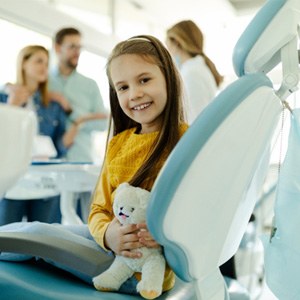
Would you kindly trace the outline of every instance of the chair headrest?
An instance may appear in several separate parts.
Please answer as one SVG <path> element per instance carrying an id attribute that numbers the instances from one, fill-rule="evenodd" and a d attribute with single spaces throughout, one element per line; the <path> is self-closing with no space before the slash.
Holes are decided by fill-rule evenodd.
<path id="1" fill-rule="evenodd" d="M 266 73 L 273 69 L 281 60 L 280 53 L 283 46 L 289 43 L 293 38 L 298 36 L 298 24 L 300 20 L 300 1 L 296 0 L 269 0 L 255 16 L 239 39 L 234 49 L 233 56 L 233 63 L 235 72 L 238 77 L 248 73 L 262 72 Z"/>

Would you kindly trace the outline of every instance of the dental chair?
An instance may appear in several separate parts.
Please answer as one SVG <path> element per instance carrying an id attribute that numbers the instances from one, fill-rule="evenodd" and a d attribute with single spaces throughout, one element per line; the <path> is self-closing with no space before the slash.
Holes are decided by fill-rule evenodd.
<path id="1" fill-rule="evenodd" d="M 26 171 L 31 161 L 32 153 L 33 139 L 36 132 L 36 120 L 34 114 L 23 109 L 3 104 L 0 104 L 0 158 L 1 162 L 0 173 L 0 199 L 9 188 L 13 186 L 16 182 Z"/>
<path id="2" fill-rule="evenodd" d="M 289 59 L 289 55 L 284 55 L 287 43 L 291 42 L 295 46 L 295 33 L 297 29 L 293 7 L 298 7 L 298 0 L 270 0 L 260 11 L 247 28 L 236 45 L 233 58 L 235 70 L 240 78 L 225 89 L 215 99 L 197 118 L 173 150 L 157 179 L 152 190 L 151 199 L 147 214 L 147 222 L 152 235 L 164 248 L 165 257 L 178 277 L 174 289 L 161 295 L 158 299 L 187 300 L 198 300 L 249 299 L 249 295 L 233 280 L 224 279 L 220 272 L 219 267 L 236 253 L 254 207 L 268 170 L 271 141 L 283 108 L 282 100 L 292 90 L 291 81 L 288 77 L 279 92 L 274 90 L 272 83 L 265 74 L 280 62 Z M 23 299 L 107 299 L 142 299 L 137 296 L 98 292 L 91 286 L 61 270 L 43 262 L 32 260 L 28 262 L 0 262 L 0 291 L 4 299 L 14 299 L 21 295 Z M 97 275 L 108 267 L 112 259 L 101 260 L 97 250 L 55 237 L 42 236 L 10 232 L 0 232 L 0 251 L 21 253 L 43 258 L 90 277 Z M 278 25 L 285 26 L 284 30 L 278 29 Z"/>

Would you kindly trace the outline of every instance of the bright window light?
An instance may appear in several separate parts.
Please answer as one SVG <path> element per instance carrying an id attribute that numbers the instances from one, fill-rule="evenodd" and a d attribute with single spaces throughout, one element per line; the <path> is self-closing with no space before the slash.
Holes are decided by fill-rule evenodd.
<path id="1" fill-rule="evenodd" d="M 0 35 L 4 37 L 5 36 L 9 36 L 9 39 L 5 39 L 7 40 L 1 44 L 1 48 L 0 63 L 2 72 L 0 72 L 0 83 L 3 84 L 7 82 L 15 82 L 16 76 L 16 63 L 18 52 L 24 47 L 31 44 L 38 44 L 43 46 L 49 50 L 51 46 L 51 38 L 48 37 L 9 22 L 0 19 Z"/>

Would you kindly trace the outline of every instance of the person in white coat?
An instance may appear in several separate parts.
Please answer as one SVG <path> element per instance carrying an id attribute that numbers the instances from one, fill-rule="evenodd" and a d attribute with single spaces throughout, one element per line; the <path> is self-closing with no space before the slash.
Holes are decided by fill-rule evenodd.
<path id="1" fill-rule="evenodd" d="M 167 30 L 167 35 L 166 44 L 178 67 L 182 78 L 185 89 L 188 121 L 190 125 L 199 114 L 210 102 L 214 98 L 223 79 L 217 70 L 214 64 L 205 54 L 203 49 L 204 40 L 203 35 L 199 27 L 192 20 L 184 20 L 177 23 Z"/>
<path id="2" fill-rule="evenodd" d="M 166 44 L 170 53 L 178 66 L 182 79 L 186 95 L 186 108 L 188 121 L 190 125 L 203 110 L 214 98 L 223 80 L 223 76 L 218 71 L 213 62 L 208 58 L 204 52 L 204 40 L 203 35 L 199 27 L 192 20 L 184 20 L 177 23 L 167 30 L 167 35 Z M 225 276 L 236 279 L 237 277 L 234 258 L 234 256 L 220 267 L 221 273 Z"/>

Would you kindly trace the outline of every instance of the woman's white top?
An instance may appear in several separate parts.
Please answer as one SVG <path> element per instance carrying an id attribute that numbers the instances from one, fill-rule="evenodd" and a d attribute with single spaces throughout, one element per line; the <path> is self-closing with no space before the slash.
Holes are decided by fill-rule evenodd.
<path id="1" fill-rule="evenodd" d="M 184 62 L 180 67 L 180 72 L 183 80 L 186 103 L 187 107 L 186 108 L 187 113 L 188 123 L 191 124 L 199 114 L 209 103 L 215 96 L 217 91 L 217 86 L 213 75 L 208 67 L 205 62 L 202 56 L 199 55 Z"/>

